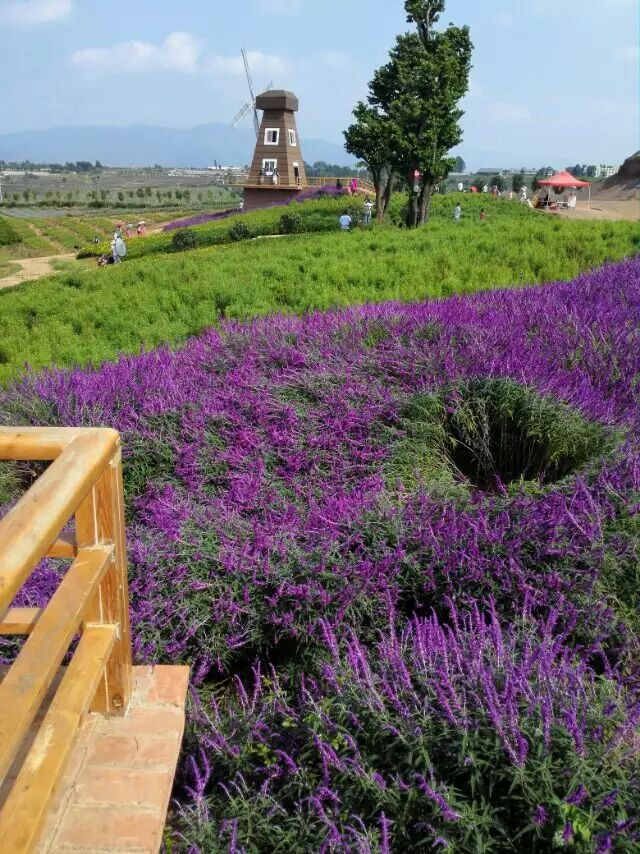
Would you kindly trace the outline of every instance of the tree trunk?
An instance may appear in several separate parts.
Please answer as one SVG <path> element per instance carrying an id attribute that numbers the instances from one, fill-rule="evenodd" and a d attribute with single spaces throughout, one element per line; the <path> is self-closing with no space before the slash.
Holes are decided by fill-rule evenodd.
<path id="1" fill-rule="evenodd" d="M 376 219 L 379 224 L 383 221 L 383 197 L 382 178 L 384 170 L 380 169 L 381 170 L 372 170 L 372 174 L 374 182 L 376 201 Z"/>
<path id="2" fill-rule="evenodd" d="M 428 182 L 423 185 L 420 196 L 420 224 L 424 224 L 428 221 L 429 217 L 431 200 L 433 192 L 433 182 Z"/>
<path id="3" fill-rule="evenodd" d="M 391 169 L 388 173 L 388 178 L 384 193 L 383 204 L 383 214 L 382 221 L 385 220 L 387 215 L 393 190 L 393 186 L 395 182 L 395 172 Z"/>
<path id="4" fill-rule="evenodd" d="M 419 194 L 415 192 L 413 185 L 410 182 L 410 193 L 407 216 L 407 228 L 414 228 L 418 226 L 419 210 Z"/>

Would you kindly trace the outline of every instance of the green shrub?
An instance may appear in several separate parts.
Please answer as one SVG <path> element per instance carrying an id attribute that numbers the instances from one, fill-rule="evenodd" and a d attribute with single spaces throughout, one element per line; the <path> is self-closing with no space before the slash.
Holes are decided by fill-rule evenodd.
<path id="1" fill-rule="evenodd" d="M 198 235 L 191 229 L 182 229 L 174 232 L 171 242 L 172 250 L 178 252 L 192 250 L 198 247 Z"/>
<path id="2" fill-rule="evenodd" d="M 229 236 L 232 241 L 237 242 L 246 240 L 252 237 L 252 231 L 246 223 L 242 221 L 238 221 L 233 224 L 229 230 Z"/>
<path id="3" fill-rule="evenodd" d="M 20 238 L 6 218 L 0 217 L 0 246 L 6 246 L 21 242 Z"/>
<path id="4" fill-rule="evenodd" d="M 280 231 L 284 234 L 296 234 L 300 233 L 305 229 L 301 212 L 292 208 L 292 209 L 285 212 L 280 219 Z"/>

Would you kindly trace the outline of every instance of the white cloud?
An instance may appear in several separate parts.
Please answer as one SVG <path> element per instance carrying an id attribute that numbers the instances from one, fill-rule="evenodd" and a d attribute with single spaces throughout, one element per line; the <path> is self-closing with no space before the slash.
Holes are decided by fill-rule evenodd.
<path id="1" fill-rule="evenodd" d="M 259 51 L 249 51 L 247 57 L 253 77 L 258 74 L 276 78 L 285 75 L 288 70 L 288 64 L 284 59 L 275 55 L 266 54 Z M 214 74 L 226 76 L 244 76 L 245 72 L 242 56 L 228 57 L 218 55 L 210 58 L 206 64 L 207 70 Z"/>
<path id="2" fill-rule="evenodd" d="M 174 32 L 169 35 L 161 45 L 154 45 L 146 42 L 132 41 L 106 48 L 90 48 L 77 51 L 71 56 L 74 64 L 105 73 L 113 74 L 122 73 L 140 73 L 152 71 L 175 71 L 183 73 L 195 73 L 202 48 L 202 41 L 190 33 Z"/>
<path id="3" fill-rule="evenodd" d="M 72 0 L 12 0 L 0 4 L 0 19 L 15 25 L 26 26 L 58 21 L 67 17 L 71 14 L 73 7 Z"/>

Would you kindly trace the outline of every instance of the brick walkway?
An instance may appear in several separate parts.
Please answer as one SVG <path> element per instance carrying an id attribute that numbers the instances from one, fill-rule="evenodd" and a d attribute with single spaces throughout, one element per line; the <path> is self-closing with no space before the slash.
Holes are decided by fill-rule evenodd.
<path id="1" fill-rule="evenodd" d="M 134 692 L 129 713 L 123 718 L 107 718 L 94 714 L 88 715 L 81 728 L 51 813 L 48 818 L 38 849 L 39 854 L 82 852 L 96 854 L 156 854 L 160 848 L 167 810 L 184 729 L 184 710 L 189 671 L 187 667 L 158 667 L 134 667 Z"/>

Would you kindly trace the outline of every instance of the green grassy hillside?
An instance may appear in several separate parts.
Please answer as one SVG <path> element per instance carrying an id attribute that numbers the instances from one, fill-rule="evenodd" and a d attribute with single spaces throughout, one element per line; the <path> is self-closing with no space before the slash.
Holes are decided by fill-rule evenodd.
<path id="1" fill-rule="evenodd" d="M 0 246 L 7 246 L 19 242 L 19 237 L 7 219 L 3 217 L 0 217 Z"/>
<path id="2" fill-rule="evenodd" d="M 406 302 L 460 293 L 568 278 L 608 261 L 636 253 L 638 237 L 633 223 L 571 222 L 532 213 L 517 205 L 485 201 L 489 219 L 481 224 L 471 212 L 458 226 L 448 218 L 444 204 L 427 229 L 408 231 L 391 227 L 345 234 L 340 233 L 291 236 L 131 260 L 116 268 L 80 270 L 0 292 L 0 382 L 18 376 L 26 362 L 34 368 L 94 363 L 164 343 L 174 346 L 224 317 L 244 319 L 273 312 L 298 312 L 393 299 Z"/>

